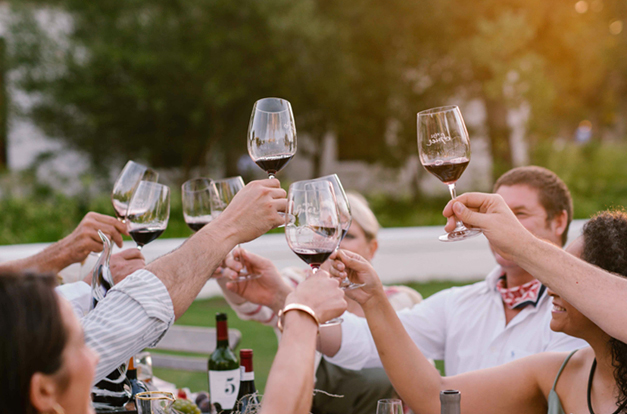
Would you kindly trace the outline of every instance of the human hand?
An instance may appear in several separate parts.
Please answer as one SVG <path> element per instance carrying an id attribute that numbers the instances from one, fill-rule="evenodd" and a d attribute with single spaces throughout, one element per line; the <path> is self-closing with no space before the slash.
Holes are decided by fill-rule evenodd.
<path id="1" fill-rule="evenodd" d="M 513 260 L 512 254 L 520 247 L 522 239 L 527 236 L 534 237 L 522 225 L 500 195 L 496 194 L 474 193 L 466 193 L 448 202 L 442 213 L 447 219 L 446 231 L 452 231 L 455 227 L 455 222 L 458 218 L 466 225 L 481 229 L 487 238 L 495 252 L 507 260 Z"/>
<path id="2" fill-rule="evenodd" d="M 362 305 L 366 304 L 373 296 L 384 294 L 383 288 L 379 278 L 376 272 L 370 263 L 364 258 L 358 254 L 347 250 L 340 249 L 332 254 L 329 261 L 331 265 L 329 268 L 331 275 L 341 280 L 347 277 L 352 282 L 358 284 L 365 284 L 360 288 L 352 289 L 346 291 L 347 295 Z"/>
<path id="3" fill-rule="evenodd" d="M 73 232 L 58 242 L 58 255 L 63 258 L 65 266 L 85 260 L 90 252 L 99 252 L 103 250 L 103 244 L 98 234 L 98 230 L 102 230 L 118 247 L 122 247 L 123 240 L 122 235 L 129 235 L 125 224 L 113 217 L 93 212 L 88 212 Z"/>
<path id="4" fill-rule="evenodd" d="M 275 265 L 269 260 L 238 247 L 231 252 L 224 261 L 224 267 L 222 273 L 223 277 L 232 279 L 238 277 L 240 270 L 245 266 L 250 274 L 259 275 L 260 277 L 253 279 L 244 281 L 236 282 L 231 281 L 226 284 L 227 289 L 250 302 L 269 307 L 276 313 L 284 307 L 286 297 L 293 290 L 284 281 Z"/>
<path id="5" fill-rule="evenodd" d="M 236 239 L 236 243 L 243 243 L 254 239 L 264 234 L 271 229 L 283 224 L 285 220 L 278 212 L 285 212 L 287 203 L 285 190 L 281 188 L 278 179 L 266 179 L 251 182 L 238 192 L 223 212 L 212 222 L 212 226 L 205 226 L 202 231 L 206 229 L 215 228 L 214 224 L 228 227 L 224 230 L 233 234 Z"/>
<path id="6" fill-rule="evenodd" d="M 145 259 L 141 252 L 135 248 L 131 248 L 112 255 L 110 261 L 110 270 L 113 278 L 114 284 L 118 284 L 120 282 L 127 276 L 140 269 L 144 268 L 146 264 Z M 84 277 L 83 281 L 88 284 L 91 284 L 93 269 Z"/>
<path id="7" fill-rule="evenodd" d="M 110 262 L 110 268 L 115 285 L 120 282 L 129 275 L 140 269 L 143 269 L 146 265 L 145 258 L 139 249 L 131 248 L 112 255 Z"/>
<path id="8" fill-rule="evenodd" d="M 347 309 L 347 303 L 344 296 L 344 291 L 339 288 L 339 281 L 333 277 L 332 279 L 327 271 L 319 270 L 316 274 L 309 276 L 306 280 L 299 284 L 295 291 L 289 294 L 286 299 L 285 305 L 296 303 L 308 306 L 314 311 L 321 323 L 340 316 Z"/>

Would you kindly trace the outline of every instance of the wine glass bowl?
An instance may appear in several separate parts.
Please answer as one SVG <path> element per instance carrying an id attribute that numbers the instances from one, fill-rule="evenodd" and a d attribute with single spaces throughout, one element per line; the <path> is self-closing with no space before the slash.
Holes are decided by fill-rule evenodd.
<path id="1" fill-rule="evenodd" d="M 212 214 L 214 219 L 220 215 L 227 207 L 235 196 L 245 185 L 241 176 L 237 176 L 218 180 L 214 180 L 211 184 L 213 191 L 211 204 Z M 261 277 L 261 274 L 250 274 L 245 267 L 239 271 L 239 276 L 231 280 L 238 282 L 244 282 Z"/>
<path id="2" fill-rule="evenodd" d="M 467 167 L 470 161 L 470 144 L 469 135 L 459 108 L 455 106 L 446 106 L 426 110 L 418 113 L 418 146 L 421 163 L 426 170 L 448 186 L 452 200 L 456 198 L 456 183 Z M 439 237 L 440 241 L 458 241 L 481 234 L 480 230 L 466 228 L 461 221 L 457 221 L 456 227 L 452 232 Z"/>
<path id="3" fill-rule="evenodd" d="M 128 208 L 129 203 L 133 194 L 141 181 L 146 181 L 157 182 L 158 178 L 158 173 L 152 169 L 131 160 L 129 160 L 124 167 L 116 179 L 111 196 L 112 203 L 116 215 L 119 220 L 124 221 Z"/>
<path id="4" fill-rule="evenodd" d="M 214 219 L 224 211 L 238 192 L 246 186 L 241 176 L 236 176 L 212 181 L 210 186 L 212 187 L 211 207 L 212 215 Z"/>
<path id="5" fill-rule="evenodd" d="M 130 235 L 136 243 L 139 250 L 145 245 L 153 241 L 161 235 L 167 227 L 170 210 L 170 194 L 169 187 L 161 184 L 145 181 L 141 181 L 130 201 L 127 213 L 127 226 Z"/>
<path id="6" fill-rule="evenodd" d="M 377 406 L 376 414 L 403 414 L 403 410 L 402 401 L 398 399 L 382 399 L 378 401 Z"/>
<path id="7" fill-rule="evenodd" d="M 287 100 L 279 98 L 265 98 L 259 100 L 254 104 L 249 124 L 247 144 L 249 154 L 255 163 L 268 174 L 268 178 L 273 178 L 289 162 L 296 152 L 297 146 L 295 122 L 291 106 Z"/>
<path id="8" fill-rule="evenodd" d="M 183 185 L 181 189 L 184 220 L 191 230 L 195 232 L 199 230 L 211 221 L 212 217 L 212 211 L 211 206 L 212 198 L 215 198 L 214 189 L 210 179 L 201 177 L 186 181 Z"/>
<path id="9" fill-rule="evenodd" d="M 285 234 L 288 245 L 294 253 L 312 268 L 315 274 L 321 265 L 336 249 L 339 244 L 341 236 L 341 230 L 334 192 L 331 184 L 326 181 L 311 180 L 294 183 L 289 187 L 287 217 L 285 228 Z"/>
<path id="10" fill-rule="evenodd" d="M 340 240 L 336 249 L 339 249 L 339 245 L 347 234 L 352 222 L 352 215 L 349 201 L 339 178 L 337 174 L 333 174 L 314 179 L 314 181 L 326 181 L 332 184 L 336 200 L 341 230 Z M 340 287 L 345 290 L 355 289 L 364 286 L 364 284 L 357 284 L 352 282 L 346 277 L 341 283 Z"/>

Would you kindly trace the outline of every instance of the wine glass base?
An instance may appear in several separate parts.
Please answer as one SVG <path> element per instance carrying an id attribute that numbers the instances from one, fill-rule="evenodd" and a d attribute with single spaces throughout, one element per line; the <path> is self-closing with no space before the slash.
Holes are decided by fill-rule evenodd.
<path id="1" fill-rule="evenodd" d="M 341 324 L 343 321 L 343 319 L 341 318 L 334 318 L 320 324 L 320 326 L 333 326 Z"/>
<path id="2" fill-rule="evenodd" d="M 465 228 L 467 229 L 456 230 L 450 233 L 445 234 L 439 237 L 439 240 L 445 242 L 450 242 L 459 241 L 474 237 L 482 234 L 482 231 L 478 229 L 469 229 Z"/>
<path id="3" fill-rule="evenodd" d="M 228 279 L 231 281 L 238 282 L 244 282 L 260 278 L 261 276 L 261 274 L 245 274 L 244 275 L 240 275 L 237 277 L 232 279 Z"/>
<path id="4" fill-rule="evenodd" d="M 340 288 L 343 290 L 351 290 L 363 287 L 366 284 L 359 284 L 347 281 L 343 281 L 340 285 Z"/>

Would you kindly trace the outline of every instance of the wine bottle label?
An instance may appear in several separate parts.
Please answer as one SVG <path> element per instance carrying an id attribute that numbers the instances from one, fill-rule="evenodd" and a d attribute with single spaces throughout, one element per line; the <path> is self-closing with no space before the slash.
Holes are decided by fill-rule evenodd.
<path id="1" fill-rule="evenodd" d="M 221 371 L 209 370 L 209 383 L 211 402 L 212 404 L 219 403 L 223 410 L 227 409 L 229 410 L 233 408 L 236 402 L 239 389 L 240 375 L 240 369 L 233 369 L 235 370 Z"/>
<path id="2" fill-rule="evenodd" d="M 254 380 L 254 371 L 252 372 L 246 372 L 244 366 L 240 366 L 240 381 L 250 381 Z"/>

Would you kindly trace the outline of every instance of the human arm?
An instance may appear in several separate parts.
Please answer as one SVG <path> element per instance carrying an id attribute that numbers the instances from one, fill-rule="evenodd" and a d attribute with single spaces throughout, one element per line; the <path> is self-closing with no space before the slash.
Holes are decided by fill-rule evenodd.
<path id="1" fill-rule="evenodd" d="M 441 377 L 439 373 L 420 351 L 405 330 L 400 320 L 388 300 L 375 272 L 366 260 L 351 252 L 340 251 L 338 256 L 346 266 L 351 281 L 358 283 L 366 283 L 366 287 L 347 293 L 360 303 L 364 311 L 382 362 L 387 374 L 396 390 L 403 399 L 415 412 L 428 413 L 438 413 L 440 409 L 439 394 L 442 389 L 457 389 L 462 392 L 464 413 L 500 413 L 505 412 L 518 413 L 541 412 L 536 409 L 545 404 L 544 389 L 539 385 L 537 365 L 527 363 L 500 367 L 468 373 L 452 377 Z"/>
<path id="2" fill-rule="evenodd" d="M 277 212 L 286 210 L 286 194 L 277 180 L 267 179 L 250 183 L 236 195 L 222 214 L 195 234 L 176 250 L 150 263 L 146 268 L 153 273 L 163 282 L 171 296 L 177 318 L 181 316 L 196 297 L 198 293 L 226 256 L 236 245 L 256 238 L 282 223 L 285 219 Z"/>
<path id="3" fill-rule="evenodd" d="M 302 414 L 309 413 L 311 407 L 313 388 L 315 353 L 315 346 L 318 327 L 311 316 L 299 310 L 294 310 L 286 313 L 284 317 L 284 324 L 285 328 L 269 375 L 261 410 L 261 414 Z M 338 316 L 346 309 L 346 302 L 338 281 L 329 277 L 325 271 L 319 271 L 298 286 L 295 292 L 291 293 L 286 300 L 286 305 L 294 303 L 306 305 L 314 311 L 320 321 L 328 320 Z"/>
<path id="4" fill-rule="evenodd" d="M 21 272 L 25 271 L 57 273 L 69 265 L 83 261 L 89 253 L 102 251 L 103 246 L 97 230 L 101 230 L 121 248 L 123 240 L 122 235 L 129 235 L 126 226 L 122 222 L 112 217 L 89 211 L 72 233 L 38 253 L 27 258 L 10 261 L 0 264 L 0 272 Z"/>
<path id="5" fill-rule="evenodd" d="M 575 307 L 611 336 L 623 341 L 627 341 L 627 333 L 624 328 L 627 324 L 627 279 L 613 274 L 585 262 L 565 252 L 561 249 L 549 243 L 536 238 L 521 225 L 500 196 L 491 194 L 465 193 L 446 206 L 443 213 L 448 219 L 446 230 L 452 229 L 455 215 L 466 224 L 481 229 L 494 249 L 503 257 L 515 262 Z"/>

